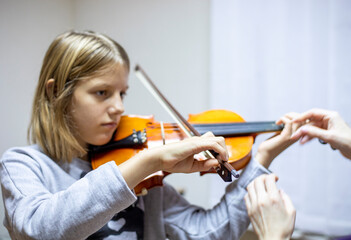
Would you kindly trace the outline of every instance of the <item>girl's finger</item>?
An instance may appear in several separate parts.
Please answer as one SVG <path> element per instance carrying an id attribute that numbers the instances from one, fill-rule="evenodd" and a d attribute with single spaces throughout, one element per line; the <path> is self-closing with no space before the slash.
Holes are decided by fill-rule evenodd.
<path id="1" fill-rule="evenodd" d="M 285 121 L 289 120 L 291 121 L 296 118 L 300 116 L 300 114 L 295 112 L 290 112 L 286 114 L 277 120 L 276 123 L 277 124 L 279 125 L 284 123 Z"/>
<path id="2" fill-rule="evenodd" d="M 292 122 L 289 118 L 285 117 L 281 118 L 282 122 L 284 125 L 284 127 L 281 133 L 282 136 L 291 136 L 292 134 Z"/>
<path id="3" fill-rule="evenodd" d="M 207 132 L 200 137 L 214 137 L 215 136 L 212 132 L 208 131 L 210 132 Z"/>
<path id="4" fill-rule="evenodd" d="M 290 120 L 294 119 L 300 116 L 300 114 L 295 112 L 292 112 L 288 113 L 284 116 Z"/>
<path id="5" fill-rule="evenodd" d="M 223 155 L 222 153 L 221 158 L 223 161 L 227 161 L 229 157 L 229 156 L 226 145 L 225 140 L 223 137 L 215 137 L 215 135 L 211 132 L 207 132 L 200 137 L 202 138 L 213 138 L 213 140 L 217 142 L 220 146 L 221 145 L 224 150 L 225 154 Z M 216 152 L 219 153 L 220 155 L 220 152 Z M 211 150 L 213 150 L 212 148 Z"/>
<path id="6" fill-rule="evenodd" d="M 193 154 L 197 154 L 204 151 L 208 150 L 212 150 L 220 155 L 218 156 L 221 160 L 226 161 L 228 160 L 229 156 L 226 146 L 222 137 L 203 137 L 197 138 L 199 137 L 195 137 L 191 140 L 195 142 L 193 148 L 195 148 Z"/>
<path id="7" fill-rule="evenodd" d="M 191 171 L 192 172 L 196 172 L 207 171 L 212 168 L 218 165 L 218 160 L 216 159 L 205 159 L 207 160 L 202 160 L 200 161 L 194 160 L 193 165 Z"/>

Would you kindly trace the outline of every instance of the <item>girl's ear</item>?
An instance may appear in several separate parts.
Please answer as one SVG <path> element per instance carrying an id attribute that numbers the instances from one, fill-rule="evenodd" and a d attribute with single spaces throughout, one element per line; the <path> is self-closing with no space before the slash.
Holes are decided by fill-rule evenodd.
<path id="1" fill-rule="evenodd" d="M 55 80 L 53 79 L 49 79 L 46 83 L 45 87 L 46 89 L 46 93 L 47 95 L 50 99 L 53 98 L 54 94 L 54 86 Z"/>

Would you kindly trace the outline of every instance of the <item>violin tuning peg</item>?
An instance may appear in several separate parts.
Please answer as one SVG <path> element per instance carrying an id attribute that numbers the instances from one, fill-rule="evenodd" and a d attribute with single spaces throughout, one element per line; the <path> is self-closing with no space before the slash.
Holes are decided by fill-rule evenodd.
<path id="1" fill-rule="evenodd" d="M 133 133 L 132 136 L 136 138 L 137 136 L 137 131 L 136 133 L 135 129 L 133 129 Z"/>
<path id="2" fill-rule="evenodd" d="M 146 129 L 144 128 L 141 138 L 142 139 L 142 143 L 145 143 L 147 140 L 147 136 Z"/>

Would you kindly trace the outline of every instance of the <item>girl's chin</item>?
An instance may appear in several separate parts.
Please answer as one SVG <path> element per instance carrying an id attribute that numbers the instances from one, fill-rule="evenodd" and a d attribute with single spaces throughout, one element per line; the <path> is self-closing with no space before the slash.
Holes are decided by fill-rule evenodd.
<path id="1" fill-rule="evenodd" d="M 112 133 L 103 133 L 97 134 L 94 136 L 92 136 L 86 137 L 85 142 L 86 143 L 90 145 L 99 146 L 101 146 L 107 144 L 111 139 L 113 135 L 113 131 Z"/>
<path id="2" fill-rule="evenodd" d="M 104 138 L 96 139 L 95 140 L 90 142 L 89 144 L 97 146 L 101 146 L 107 144 L 111 139 L 111 137 L 102 137 Z"/>
<path id="3" fill-rule="evenodd" d="M 92 145 L 98 146 L 101 146 L 106 144 L 111 140 L 110 139 L 103 141 L 99 141 Z"/>

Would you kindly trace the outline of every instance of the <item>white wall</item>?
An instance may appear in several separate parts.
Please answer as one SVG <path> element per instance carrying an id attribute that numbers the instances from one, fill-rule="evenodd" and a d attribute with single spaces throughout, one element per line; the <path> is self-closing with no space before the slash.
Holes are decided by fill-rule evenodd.
<path id="1" fill-rule="evenodd" d="M 195 113 L 208 109 L 207 87 L 209 79 L 208 61 L 209 49 L 209 0 L 193 0 L 171 1 L 153 0 L 145 1 L 137 0 L 121 1 L 103 0 L 99 1 L 87 0 L 66 1 L 58 0 L 47 1 L 43 0 L 0 0 L 0 109 L 1 115 L 0 134 L 0 156 L 7 148 L 26 144 L 26 132 L 29 121 L 33 95 L 45 51 L 55 36 L 66 30 L 74 28 L 78 30 L 90 29 L 108 34 L 123 45 L 129 54 L 134 67 L 135 62 L 140 64 L 179 111 L 185 116 L 189 113 Z M 131 71 L 130 80 L 131 88 L 126 100 L 126 113 L 144 114 L 145 115 L 154 114 L 156 120 L 171 121 L 171 119 L 159 105 L 142 86 Z M 209 176 L 199 178 L 197 175 L 174 174 L 165 179 L 177 187 L 185 189 L 185 197 L 193 202 L 208 207 L 208 193 L 205 187 L 209 185 Z M 0 225 L 0 238 L 8 236 L 5 228 Z M 1 220 L 4 216 L 2 204 L 0 210 Z"/>
<path id="2" fill-rule="evenodd" d="M 288 112 L 302 112 L 314 107 L 336 110 L 350 125 L 351 117 L 350 107 L 351 71 L 350 65 L 351 59 L 351 1 L 318 0 L 302 1 L 252 0 L 248 1 L 234 0 L 214 1 L 211 5 L 211 65 L 212 107 L 221 106 L 236 111 L 249 121 L 262 120 L 274 120 Z M 297 214 L 295 227 L 301 231 L 336 236 L 351 234 L 351 202 L 345 199 L 351 199 L 351 162 L 342 156 L 339 151 L 332 151 L 328 145 L 322 145 L 316 139 L 303 146 L 296 144 L 279 155 L 270 168 L 279 176 L 278 184 L 291 198 L 297 210 Z M 253 150 L 264 140 L 269 136 L 260 135 L 256 140 Z M 218 92 L 227 97 L 218 99 Z"/>
<path id="3" fill-rule="evenodd" d="M 7 149 L 13 146 L 26 145 L 26 132 L 30 117 L 31 105 L 33 94 L 39 74 L 41 63 L 46 49 L 54 37 L 59 33 L 67 29 L 72 28 L 72 13 L 69 0 L 61 1 L 54 1 L 36 0 L 32 1 L 20 0 L 1 0 L 0 4 L 0 110 L 1 114 L 0 127 L 1 138 L 0 139 L 0 156 Z M 0 223 L 0 239 L 5 239 L 8 235 L 6 230 Z M 1 204 L 0 212 L 1 224 L 4 214 L 3 205 Z"/>
<path id="4" fill-rule="evenodd" d="M 133 65 L 138 62 L 151 77 L 160 89 L 179 110 L 185 116 L 189 113 L 205 110 L 208 103 L 206 97 L 208 80 L 209 24 L 209 6 L 208 1 L 179 1 L 175 0 L 169 1 L 156 0 L 150 1 L 141 1 L 137 0 L 125 1 L 104 0 L 99 2 L 92 0 L 77 0 L 75 7 L 75 26 L 79 29 L 91 29 L 103 32 L 111 36 L 123 45 L 129 54 Z M 128 113 L 149 114 L 155 114 L 158 119 L 168 119 L 169 115 L 159 109 L 159 104 L 149 104 L 145 100 L 154 101 L 137 80 L 132 72 L 130 78 L 131 90 L 128 94 L 126 109 Z"/>

